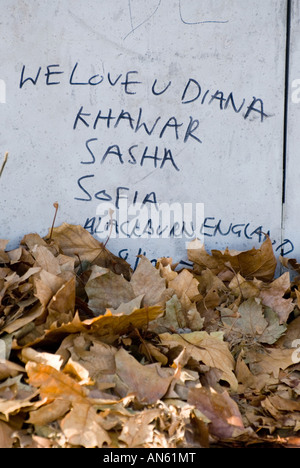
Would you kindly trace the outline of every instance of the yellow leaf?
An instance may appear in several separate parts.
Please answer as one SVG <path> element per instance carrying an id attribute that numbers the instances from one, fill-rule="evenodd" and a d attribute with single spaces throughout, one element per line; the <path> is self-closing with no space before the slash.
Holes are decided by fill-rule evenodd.
<path id="1" fill-rule="evenodd" d="M 51 366 L 30 361 L 26 365 L 26 369 L 30 384 L 35 387 L 39 388 L 41 398 L 53 399 L 60 398 L 72 401 L 85 399 L 88 394 L 87 390 L 79 385 L 73 378 L 57 370 Z"/>

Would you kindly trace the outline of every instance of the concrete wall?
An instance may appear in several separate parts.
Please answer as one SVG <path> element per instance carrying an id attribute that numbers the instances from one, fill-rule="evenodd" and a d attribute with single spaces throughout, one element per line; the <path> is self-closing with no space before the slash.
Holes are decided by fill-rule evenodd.
<path id="1" fill-rule="evenodd" d="M 128 0 L 75 0 L 71 2 L 31 0 L 1 0 L 1 11 L 0 114 L 1 152 L 9 151 L 9 159 L 0 182 L 1 238 L 11 239 L 11 247 L 25 234 L 35 230 L 44 236 L 52 222 L 55 201 L 60 206 L 56 223 L 66 222 L 83 225 L 102 240 L 106 239 L 105 223 L 109 218 L 109 209 L 113 208 L 118 225 L 129 226 L 129 237 L 112 229 L 108 246 L 114 253 L 126 256 L 132 264 L 137 253 L 145 253 L 150 259 L 166 254 L 178 261 L 186 259 L 185 247 L 189 237 L 203 237 L 207 249 L 228 247 L 242 250 L 260 245 L 266 233 L 270 233 L 277 254 L 295 249 L 291 255 L 300 254 L 298 211 L 297 127 L 300 104 L 289 107 L 286 209 L 282 218 L 282 192 L 284 173 L 287 19 L 288 2 L 284 0 Z M 299 8 L 296 0 L 292 2 L 291 55 L 290 80 L 300 78 L 299 35 Z M 169 223 L 157 222 L 165 232 L 163 240 L 155 237 L 155 207 L 173 204 L 174 220 Z M 127 218 L 118 210 L 127 203 Z M 188 228 L 192 217 L 194 230 Z M 147 239 L 144 231 L 152 233 Z"/>

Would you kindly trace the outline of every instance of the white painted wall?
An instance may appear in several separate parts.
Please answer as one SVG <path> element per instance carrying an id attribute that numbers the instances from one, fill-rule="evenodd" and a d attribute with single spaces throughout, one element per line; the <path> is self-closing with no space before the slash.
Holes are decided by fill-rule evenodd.
<path id="1" fill-rule="evenodd" d="M 300 166 L 299 162 L 300 152 L 300 134 L 299 130 L 300 118 L 300 5 L 298 1 L 292 0 L 292 7 L 291 29 L 290 52 L 289 87 L 288 114 L 288 128 L 287 151 L 286 188 L 286 194 L 284 208 L 284 237 L 293 239 L 295 250 L 288 256 L 299 258 L 300 250 L 300 224 L 299 217 L 300 191 L 299 187 L 300 173 Z"/>
<path id="2" fill-rule="evenodd" d="M 92 226 L 99 204 L 94 195 L 99 192 L 115 201 L 118 187 L 120 196 L 141 202 L 146 198 L 162 203 L 203 203 L 205 211 L 205 241 L 207 248 L 249 248 L 263 241 L 262 231 L 269 232 L 277 250 L 281 242 L 281 207 L 286 27 L 286 0 L 280 0 L 134 0 L 75 0 L 71 2 L 31 0 L 1 0 L 1 43 L 0 78 L 6 82 L 6 104 L 0 104 L 1 152 L 9 151 L 9 159 L 0 183 L 1 238 L 11 239 L 13 245 L 26 233 L 36 231 L 44 235 L 51 224 L 54 212 L 53 201 L 60 204 L 56 225 L 65 222 Z M 110 239 L 108 246 L 115 254 L 124 248 L 132 264 L 137 253 L 146 252 L 149 259 L 168 254 L 178 261 L 185 258 L 185 239 Z M 102 161 L 109 145 L 118 145 L 122 154 L 123 165 L 118 155 L 110 154 Z M 143 120 L 150 128 L 159 118 L 151 136 L 137 126 Z M 165 164 L 149 158 L 140 163 L 146 147 L 146 154 L 165 158 Z M 89 128 L 79 119 L 74 130 L 75 118 L 81 108 Z M 99 119 L 95 130 L 93 126 L 99 111 L 101 117 L 111 116 L 109 129 L 107 120 Z M 229 96 L 238 108 L 244 103 L 240 112 L 235 112 Z M 166 89 L 162 95 L 154 95 L 152 86 L 156 92 Z M 25 79 L 38 77 L 35 84 Z M 85 148 L 87 143 L 94 156 Z M 294 237 L 291 229 L 286 236 Z"/>

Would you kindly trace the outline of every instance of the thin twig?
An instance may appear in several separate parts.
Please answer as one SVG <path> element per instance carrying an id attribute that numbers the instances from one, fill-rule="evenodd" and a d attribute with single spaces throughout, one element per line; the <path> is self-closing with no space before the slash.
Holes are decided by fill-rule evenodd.
<path id="1" fill-rule="evenodd" d="M 112 231 L 112 220 L 113 210 L 110 209 L 109 211 L 110 221 L 110 230 L 107 238 L 104 244 L 104 246 L 105 248 L 110 238 Z"/>
<path id="2" fill-rule="evenodd" d="M 55 212 L 53 220 L 51 229 L 49 239 L 50 242 L 52 239 L 53 232 L 56 218 L 57 214 L 57 213 L 59 206 L 57 202 L 56 201 L 53 205 L 55 209 Z"/>
<path id="3" fill-rule="evenodd" d="M 134 330 L 137 335 L 139 338 L 144 347 L 145 351 L 146 354 L 149 361 L 153 363 L 153 359 L 151 354 L 148 348 L 147 344 L 141 335 L 138 329 L 135 326 Z"/>
<path id="4" fill-rule="evenodd" d="M 4 168 L 7 162 L 8 158 L 8 152 L 6 152 L 4 156 L 4 158 L 0 171 L 0 177 L 1 177 L 4 170 Z"/>

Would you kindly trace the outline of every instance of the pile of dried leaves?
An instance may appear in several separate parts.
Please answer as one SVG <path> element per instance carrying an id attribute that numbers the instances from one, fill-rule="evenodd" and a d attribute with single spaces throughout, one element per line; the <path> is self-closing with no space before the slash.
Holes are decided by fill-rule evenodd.
<path id="1" fill-rule="evenodd" d="M 137 269 L 133 272 L 128 264 L 115 256 L 80 226 L 63 225 L 50 231 L 48 239 L 35 234 L 26 235 L 17 249 L 6 251 L 7 241 L 0 241 L 0 447 L 160 447 L 164 448 L 230 446 L 300 446 L 300 402 L 300 280 L 295 276 L 291 281 L 289 269 L 300 272 L 300 266 L 293 260 L 282 262 L 286 272 L 275 278 L 276 263 L 270 239 L 266 240 L 260 248 L 242 252 L 231 251 L 207 253 L 197 239 L 191 243 L 187 253 L 194 268 L 180 270 L 167 258 L 160 258 L 155 268 L 145 256 L 140 258 Z"/>

